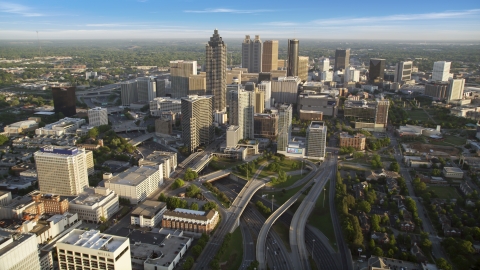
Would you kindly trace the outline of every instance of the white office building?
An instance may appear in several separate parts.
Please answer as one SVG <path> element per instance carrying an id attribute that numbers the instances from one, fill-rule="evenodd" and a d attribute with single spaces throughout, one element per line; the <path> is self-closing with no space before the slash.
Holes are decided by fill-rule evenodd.
<path id="1" fill-rule="evenodd" d="M 4 229 L 0 229 L 0 269 L 11 270 L 40 270 L 40 263 L 36 238 L 34 234 L 18 233 L 19 232 Z"/>
<path id="2" fill-rule="evenodd" d="M 10 191 L 6 191 L 0 190 L 0 206 L 5 206 L 10 204 L 12 200 L 12 196 Z"/>
<path id="3" fill-rule="evenodd" d="M 105 108 L 98 107 L 90 109 L 88 111 L 89 126 L 95 126 L 108 125 L 108 116 L 107 109 Z"/>
<path id="4" fill-rule="evenodd" d="M 258 92 L 259 91 L 260 91 L 264 92 L 265 106 L 264 104 L 265 109 L 271 108 L 273 105 L 271 99 L 271 81 L 262 81 L 261 83 L 257 85 Z"/>
<path id="5" fill-rule="evenodd" d="M 88 167 L 86 150 L 73 147 L 53 147 L 51 146 L 42 148 L 34 154 L 35 161 L 37 169 L 39 188 L 40 191 L 46 193 L 51 193 L 68 196 L 80 194 L 88 184 Z"/>
<path id="6" fill-rule="evenodd" d="M 229 124 L 239 126 L 241 133 L 241 139 L 246 138 L 254 139 L 254 125 L 253 118 L 255 111 L 255 92 L 242 89 L 237 90 L 231 90 L 228 94 L 228 99 L 230 100 L 229 115 Z"/>
<path id="7" fill-rule="evenodd" d="M 319 66 L 320 72 L 322 72 L 329 71 L 330 69 L 330 63 L 329 58 L 323 58 L 320 62 Z"/>
<path id="8" fill-rule="evenodd" d="M 271 95 L 276 103 L 296 103 L 297 96 L 298 92 L 298 87 L 301 81 L 301 78 L 294 76 L 296 77 L 278 77 L 278 79 L 271 82 L 272 85 L 271 90 Z"/>
<path id="9" fill-rule="evenodd" d="M 137 79 L 137 88 L 138 102 L 148 102 L 152 100 L 156 97 L 156 82 L 154 77 L 142 77 Z"/>
<path id="10" fill-rule="evenodd" d="M 241 134 L 241 130 L 239 126 L 231 125 L 230 125 L 226 131 L 226 147 L 235 147 L 238 143 L 242 136 Z"/>
<path id="11" fill-rule="evenodd" d="M 150 200 L 146 200 L 138 205 L 135 209 L 131 214 L 131 225 L 137 225 L 140 227 L 147 227 L 152 228 L 156 226 L 161 222 L 163 215 L 167 209 L 166 207 L 166 203 L 157 201 Z"/>
<path id="12" fill-rule="evenodd" d="M 327 127 L 324 122 L 316 121 L 312 121 L 309 126 L 307 130 L 306 139 L 307 144 L 306 147 L 306 155 L 308 158 L 319 159 L 323 160 L 325 157 L 326 147 Z"/>
<path id="13" fill-rule="evenodd" d="M 131 265 L 130 244 L 129 238 L 101 233 L 97 230 L 83 231 L 85 230 L 74 229 L 58 241 L 56 245 L 58 257 L 58 265 L 60 270 L 80 269 L 84 270 L 89 269 L 105 269 L 109 270 L 122 269 L 132 269 Z"/>
<path id="14" fill-rule="evenodd" d="M 114 216 L 114 215 L 119 209 L 119 202 L 118 195 L 114 191 L 107 188 L 99 187 L 91 188 L 93 187 L 88 187 L 74 199 L 69 202 L 69 210 L 70 212 L 78 214 L 79 219 L 86 221 L 94 222 L 98 223 L 102 222 L 102 217 L 107 220 Z"/>
<path id="15" fill-rule="evenodd" d="M 360 79 L 360 71 L 355 69 L 355 68 L 350 66 L 346 68 L 344 74 L 344 82 L 358 82 Z"/>
<path id="16" fill-rule="evenodd" d="M 413 62 L 411 61 L 401 61 L 395 66 L 394 81 L 395 82 L 410 81 L 411 79 L 411 75 L 413 67 Z"/>
<path id="17" fill-rule="evenodd" d="M 161 165 L 163 170 L 163 177 L 165 178 L 169 178 L 172 173 L 176 170 L 177 166 L 177 153 L 173 152 L 155 151 L 154 151 L 144 159 L 140 159 L 139 161 L 139 165 L 142 166 L 142 165 L 154 167 Z"/>
<path id="18" fill-rule="evenodd" d="M 49 124 L 44 127 L 36 129 L 35 132 L 36 135 L 48 135 L 59 136 L 67 134 L 75 134 L 78 128 L 86 123 L 86 120 L 82 118 L 71 118 L 67 117 L 65 118 L 60 120 L 56 122 Z"/>
<path id="19" fill-rule="evenodd" d="M 157 165 L 156 167 L 146 166 L 132 167 L 113 177 L 111 173 L 105 173 L 104 176 L 105 187 L 115 191 L 117 195 L 123 198 L 129 199 L 132 204 L 137 204 L 144 200 L 153 192 L 163 184 L 163 169 L 161 165 Z"/>
<path id="20" fill-rule="evenodd" d="M 458 99 L 463 99 L 464 87 L 465 83 L 465 79 L 453 79 L 451 78 L 447 81 L 449 81 L 447 93 L 447 99 L 448 101 Z"/>
<path id="21" fill-rule="evenodd" d="M 162 113 L 165 112 L 181 113 L 181 99 L 177 99 L 166 97 L 157 97 L 159 98 L 154 98 L 149 104 L 150 110 L 150 114 L 153 116 L 157 117 L 161 117 Z"/>
<path id="22" fill-rule="evenodd" d="M 321 73 L 320 80 L 322 81 L 329 82 L 333 81 L 333 72 L 331 71 L 324 71 Z"/>
<path id="23" fill-rule="evenodd" d="M 74 225 L 78 222 L 78 215 L 66 212 L 66 213 L 54 215 L 46 220 L 41 220 L 37 221 L 33 220 L 28 220 L 22 223 L 22 231 L 31 233 L 36 235 L 37 243 L 40 244 L 46 243 L 57 236 L 65 230 L 70 227 Z M 79 222 L 77 226 L 80 224 Z"/>
<path id="24" fill-rule="evenodd" d="M 447 81 L 451 78 L 453 78 L 453 74 L 450 74 L 450 72 L 451 62 L 441 61 L 436 61 L 438 62 L 434 62 L 432 74 L 432 81 Z"/>

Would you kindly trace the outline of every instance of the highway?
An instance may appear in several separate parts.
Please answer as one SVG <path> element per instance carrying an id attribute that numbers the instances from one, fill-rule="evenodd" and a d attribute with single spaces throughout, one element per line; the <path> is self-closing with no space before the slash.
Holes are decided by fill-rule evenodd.
<path id="1" fill-rule="evenodd" d="M 248 221 L 245 217 L 245 215 L 244 214 L 241 218 L 240 225 L 242 235 L 243 249 L 243 255 L 242 264 L 240 269 L 246 269 L 250 263 L 254 261 L 255 259 L 255 254 L 254 243 L 252 235 L 248 227 Z"/>
<path id="2" fill-rule="evenodd" d="M 289 236 L 290 244 L 292 252 L 292 262 L 294 266 L 294 269 L 311 269 L 308 257 L 309 257 L 305 243 L 305 227 L 309 216 L 314 207 L 318 197 L 325 186 L 329 178 L 332 178 L 332 173 L 336 167 L 337 157 L 333 156 L 325 161 L 325 169 L 319 174 L 314 177 L 314 184 L 307 195 L 303 200 L 293 217 L 290 227 Z"/>

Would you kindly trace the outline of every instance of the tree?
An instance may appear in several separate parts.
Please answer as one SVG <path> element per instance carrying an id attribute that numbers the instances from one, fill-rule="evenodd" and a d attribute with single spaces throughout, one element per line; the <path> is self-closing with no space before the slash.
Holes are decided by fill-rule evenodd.
<path id="1" fill-rule="evenodd" d="M 185 181 L 190 181 L 195 179 L 198 178 L 198 173 L 192 170 L 190 169 L 192 168 L 188 168 L 185 173 L 184 178 Z"/>
<path id="2" fill-rule="evenodd" d="M 373 250 L 374 249 L 376 245 L 375 246 L 375 241 L 372 239 L 371 238 L 368 245 L 371 250 Z"/>
<path id="3" fill-rule="evenodd" d="M 159 198 L 158 196 L 158 201 L 165 202 L 167 201 L 167 198 L 164 193 L 160 193 Z"/>
<path id="4" fill-rule="evenodd" d="M 0 145 L 2 145 L 6 142 L 8 141 L 8 137 L 4 135 L 0 135 Z"/>
<path id="5" fill-rule="evenodd" d="M 183 266 L 183 270 L 189 270 L 193 267 L 194 263 L 194 261 L 193 257 L 189 256 L 190 257 L 187 257 L 185 262 Z"/>
<path id="6" fill-rule="evenodd" d="M 436 260 L 436 264 L 439 269 L 446 270 L 453 270 L 453 268 L 444 258 L 440 258 Z"/>
<path id="7" fill-rule="evenodd" d="M 91 129 L 88 132 L 88 136 L 93 139 L 97 138 L 98 134 L 99 136 L 99 132 L 97 128 L 98 127 L 95 127 Z"/>
<path id="8" fill-rule="evenodd" d="M 192 202 L 190 206 L 190 209 L 193 210 L 199 210 L 199 207 L 197 203 L 193 202 Z"/>
<path id="9" fill-rule="evenodd" d="M 432 172 L 432 176 L 440 176 L 441 175 L 441 171 L 438 169 L 433 169 Z"/>
<path id="10" fill-rule="evenodd" d="M 203 250 L 201 246 L 197 244 L 198 245 L 193 246 L 192 248 L 192 252 L 195 258 L 198 258 L 202 251 Z"/>
<path id="11" fill-rule="evenodd" d="M 201 189 L 197 186 L 193 184 L 189 186 L 186 189 L 186 196 L 189 197 L 193 198 L 197 196 L 197 194 L 199 194 L 201 193 Z"/>
<path id="12" fill-rule="evenodd" d="M 371 218 L 370 221 L 371 219 L 372 230 L 375 231 L 380 231 L 380 218 L 379 216 L 374 214 L 374 216 L 373 214 Z"/>
<path id="13" fill-rule="evenodd" d="M 366 201 L 361 201 L 361 202 L 357 204 L 358 211 L 359 210 L 365 212 L 365 213 L 369 213 L 371 211 L 371 207 L 370 203 L 369 203 Z"/>
<path id="14" fill-rule="evenodd" d="M 176 189 L 181 187 L 185 185 L 184 181 L 180 178 L 177 178 L 173 184 L 172 185 L 172 189 Z"/>
<path id="15" fill-rule="evenodd" d="M 399 166 L 398 162 L 392 162 L 390 165 L 390 170 L 396 172 L 400 172 L 400 164 Z"/>
<path id="16" fill-rule="evenodd" d="M 213 209 L 215 210 L 218 209 L 218 205 L 214 202 L 208 202 L 204 204 L 203 207 L 204 211 L 207 211 Z"/>
<path id="17" fill-rule="evenodd" d="M 383 250 L 379 247 L 375 247 L 372 252 L 372 254 L 376 256 L 381 257 L 383 256 Z"/>

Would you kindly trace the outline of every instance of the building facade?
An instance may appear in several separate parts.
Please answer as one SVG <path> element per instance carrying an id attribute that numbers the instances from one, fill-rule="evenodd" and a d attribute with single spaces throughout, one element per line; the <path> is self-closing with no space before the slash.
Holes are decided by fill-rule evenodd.
<path id="1" fill-rule="evenodd" d="M 411 75 L 413 67 L 413 62 L 411 61 L 400 61 L 395 67 L 394 78 L 394 82 L 410 81 L 411 79 Z"/>
<path id="2" fill-rule="evenodd" d="M 219 213 L 214 210 L 210 210 L 206 212 L 202 211 L 198 211 L 178 208 L 172 211 L 167 211 L 163 214 L 162 223 L 162 228 L 177 229 L 199 233 L 210 233 L 215 227 L 219 220 Z"/>
<path id="3" fill-rule="evenodd" d="M 73 195 L 77 195 L 82 192 L 85 187 L 88 187 L 88 168 L 86 154 L 86 150 L 80 149 L 73 147 L 45 147 L 40 149 L 40 151 L 35 152 L 34 156 L 37 168 L 39 188 L 40 191 L 46 193 L 52 193 L 69 196 Z"/>
<path id="4" fill-rule="evenodd" d="M 29 269 L 36 270 L 40 270 L 40 263 L 36 236 L 33 234 L 17 233 L 19 232 L 4 229 L 0 229 L 0 269 L 17 270 Z"/>
<path id="5" fill-rule="evenodd" d="M 247 68 L 249 73 L 258 73 L 262 71 L 262 66 L 263 44 L 260 39 L 259 35 L 255 35 L 255 39 L 251 40 L 249 35 L 246 36 L 242 44 L 242 67 Z"/>
<path id="6" fill-rule="evenodd" d="M 254 117 L 254 137 L 256 138 L 260 137 L 261 138 L 267 138 L 271 140 L 276 140 L 278 133 L 278 123 L 279 119 L 278 114 L 270 114 L 264 113 L 262 114 L 255 114 Z"/>
<path id="7" fill-rule="evenodd" d="M 146 102 L 150 102 L 152 100 L 156 97 L 156 82 L 154 77 L 140 77 L 142 78 L 137 78 L 137 94 L 138 102 L 142 102 L 142 103 Z"/>
<path id="8" fill-rule="evenodd" d="M 166 97 L 158 97 L 156 98 L 149 102 L 150 113 L 152 115 L 150 116 L 161 117 L 163 112 L 172 112 L 176 114 L 182 113 L 181 112 L 181 99 L 172 98 Z"/>
<path id="9" fill-rule="evenodd" d="M 157 201 L 150 200 L 146 200 L 140 204 L 135 208 L 131 214 L 131 225 L 137 225 L 140 227 L 147 227 L 152 228 L 157 226 L 161 222 L 163 215 L 166 210 L 166 203 Z"/>
<path id="10" fill-rule="evenodd" d="M 61 198 L 61 196 L 55 194 L 47 193 L 35 192 L 31 194 L 32 200 L 37 203 L 41 203 L 43 204 L 44 212 L 50 214 L 63 214 L 69 211 L 69 204 L 68 199 L 64 198 Z"/>
<path id="11" fill-rule="evenodd" d="M 88 112 L 89 125 L 91 126 L 95 126 L 108 125 L 108 113 L 106 108 L 97 107 L 95 108 L 89 109 Z"/>
<path id="12" fill-rule="evenodd" d="M 114 191 L 107 188 L 99 187 L 92 188 L 88 187 L 74 199 L 69 202 L 69 210 L 70 212 L 78 214 L 79 219 L 92 222 L 98 223 L 103 222 L 110 219 L 114 214 L 118 212 L 119 208 L 119 202 L 118 195 Z"/>
<path id="13" fill-rule="evenodd" d="M 278 114 L 278 122 L 277 151 L 285 151 L 288 146 L 289 141 L 291 137 L 292 125 L 292 114 L 293 110 L 291 104 L 282 104 L 277 106 L 276 110 L 271 111 Z"/>
<path id="14" fill-rule="evenodd" d="M 223 111 L 226 107 L 226 87 L 227 83 L 226 78 L 227 56 L 227 49 L 226 45 L 218 33 L 216 28 L 213 35 L 210 40 L 206 46 L 206 80 L 207 88 L 206 95 L 213 95 L 213 109 Z"/>
<path id="15" fill-rule="evenodd" d="M 309 62 L 309 57 L 307 56 L 299 56 L 298 59 L 298 76 L 302 82 L 303 80 L 304 82 L 308 80 Z"/>
<path id="16" fill-rule="evenodd" d="M 287 72 L 287 76 L 298 76 L 298 70 L 299 44 L 299 40 L 295 39 L 289 39 L 288 42 L 288 50 L 287 55 L 288 53 Z"/>
<path id="17" fill-rule="evenodd" d="M 177 60 L 175 61 L 170 61 L 170 67 L 171 93 L 173 98 L 180 98 L 185 97 L 189 95 L 189 77 L 193 75 L 197 75 L 197 61 L 189 61 Z"/>
<path id="18" fill-rule="evenodd" d="M 75 93 L 76 87 L 72 86 L 73 87 L 52 87 L 52 93 L 54 105 L 54 109 L 55 113 L 61 113 L 65 116 L 68 117 L 72 116 L 76 114 L 76 101 L 77 101 Z"/>
<path id="19" fill-rule="evenodd" d="M 335 53 L 335 58 L 334 71 L 343 70 L 350 65 L 350 49 L 337 49 Z"/>
<path id="20" fill-rule="evenodd" d="M 268 40 L 263 43 L 262 69 L 262 72 L 269 72 L 273 70 L 277 70 L 278 68 L 278 40 Z"/>
<path id="21" fill-rule="evenodd" d="M 464 87 L 465 83 L 465 79 L 449 79 L 448 82 L 447 100 L 463 99 Z"/>
<path id="22" fill-rule="evenodd" d="M 252 139 L 254 131 L 253 122 L 253 118 L 255 111 L 255 92 L 242 89 L 237 90 L 233 90 L 228 93 L 228 97 L 230 101 L 229 114 L 229 124 L 239 126 L 242 136 L 240 139 L 248 138 Z"/>
<path id="23" fill-rule="evenodd" d="M 301 81 L 299 77 L 279 77 L 271 82 L 271 96 L 275 103 L 296 103 L 298 92 L 298 87 Z"/>
<path id="24" fill-rule="evenodd" d="M 67 117 L 55 122 L 47 125 L 41 128 L 37 128 L 35 131 L 36 136 L 37 135 L 47 135 L 60 136 L 68 134 L 75 134 L 78 128 L 82 125 L 86 123 L 85 119 L 81 118 L 71 118 Z"/>
<path id="25" fill-rule="evenodd" d="M 312 121 L 307 129 L 306 136 L 306 155 L 308 158 L 321 159 L 323 160 L 325 158 L 326 148 L 327 126 L 323 122 L 317 121 Z"/>
<path id="26" fill-rule="evenodd" d="M 450 72 L 451 62 L 441 61 L 436 61 L 433 66 L 432 77 L 432 81 L 448 81 L 450 77 L 451 79 L 453 76 Z"/>
<path id="27" fill-rule="evenodd" d="M 365 150 L 366 139 L 365 135 L 361 134 L 350 135 L 346 132 L 342 132 L 341 134 L 340 132 L 340 147 L 352 147 L 359 151 L 364 150 Z"/>
<path id="28" fill-rule="evenodd" d="M 137 84 L 137 80 L 131 80 L 124 82 L 120 83 L 121 91 L 121 101 L 123 106 L 130 106 L 131 103 L 134 103 L 138 101 Z"/>
<path id="29" fill-rule="evenodd" d="M 161 165 L 163 169 L 163 177 L 165 178 L 169 178 L 172 173 L 176 170 L 177 166 L 177 153 L 173 152 L 158 151 L 154 151 L 144 159 L 139 159 L 139 164 L 140 166 L 144 165 L 149 166 L 156 166 Z"/>
<path id="30" fill-rule="evenodd" d="M 372 83 L 376 83 L 383 82 L 384 77 L 385 65 L 385 59 L 373 58 L 374 59 L 370 59 L 369 74 L 369 82 Z"/>
<path id="31" fill-rule="evenodd" d="M 188 147 L 189 151 L 193 152 L 202 144 L 208 145 L 212 142 L 214 137 L 213 114 L 213 96 L 196 96 L 192 95 L 187 98 L 182 98 L 181 103 L 182 101 L 182 138 L 184 145 Z"/>

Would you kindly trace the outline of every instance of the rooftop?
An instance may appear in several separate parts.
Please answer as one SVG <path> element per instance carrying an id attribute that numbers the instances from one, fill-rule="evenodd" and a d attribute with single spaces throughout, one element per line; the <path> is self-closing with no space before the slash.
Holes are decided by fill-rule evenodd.
<path id="1" fill-rule="evenodd" d="M 76 198 L 71 201 L 70 200 L 70 204 L 83 205 L 91 206 L 103 200 L 109 195 L 113 192 L 113 191 L 107 188 L 98 187 L 94 188 L 88 187 L 89 188 L 85 188 L 83 192 L 79 194 Z"/>
<path id="2" fill-rule="evenodd" d="M 136 167 L 132 167 L 110 179 L 106 180 L 106 182 L 108 182 L 121 185 L 129 185 L 134 186 L 138 185 L 144 181 L 150 176 L 159 171 L 158 168 L 156 168 L 149 166 L 139 166 L 141 167 L 134 166 Z"/>
<path id="3" fill-rule="evenodd" d="M 104 234 L 97 230 L 83 231 L 85 230 L 74 229 L 68 234 L 59 240 L 58 243 L 62 243 L 77 246 L 79 246 L 91 249 L 101 250 L 109 252 L 114 252 L 125 242 L 130 240 L 125 237 L 121 237 L 112 235 Z"/>
<path id="4" fill-rule="evenodd" d="M 456 167 L 444 167 L 444 171 L 448 173 L 463 173 L 463 172 L 460 168 Z"/>
<path id="5" fill-rule="evenodd" d="M 165 213 L 164 216 L 170 216 L 186 218 L 193 219 L 203 220 L 205 221 L 210 219 L 213 218 L 216 212 L 215 210 L 209 210 L 208 212 L 192 210 L 179 208 L 176 208 L 176 209 L 172 211 L 168 211 L 168 209 Z"/>
<path id="6" fill-rule="evenodd" d="M 0 229 L 0 257 L 2 256 L 10 250 L 23 242 L 27 240 L 31 237 L 36 237 L 32 234 L 20 234 L 14 231 L 7 230 L 3 229 Z"/>
<path id="7" fill-rule="evenodd" d="M 152 217 L 156 215 L 160 210 L 165 208 L 166 207 L 166 203 L 157 201 L 150 200 L 146 200 L 137 206 L 133 212 L 132 211 L 131 215 L 136 216 L 141 216 Z"/>
<path id="8" fill-rule="evenodd" d="M 366 138 L 366 136 L 364 134 L 358 133 L 354 135 L 350 135 L 349 133 L 345 132 L 341 132 L 340 135 L 341 138 Z"/>
<path id="9" fill-rule="evenodd" d="M 164 240 L 161 245 L 162 256 L 156 259 L 152 258 L 148 259 L 145 263 L 165 266 L 169 266 L 178 255 L 179 252 L 191 239 L 187 237 L 180 236 L 168 235 Z"/>

